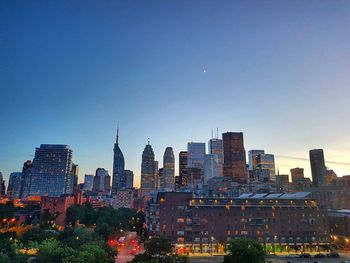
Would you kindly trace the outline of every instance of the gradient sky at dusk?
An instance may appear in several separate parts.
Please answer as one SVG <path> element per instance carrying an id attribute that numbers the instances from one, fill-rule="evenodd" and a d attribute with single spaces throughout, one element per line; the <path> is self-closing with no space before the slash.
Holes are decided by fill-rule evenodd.
<path id="1" fill-rule="evenodd" d="M 166 146 L 173 146 L 177 158 L 179 150 L 185 150 L 188 140 L 208 142 L 212 128 L 219 128 L 220 133 L 228 131 L 244 131 L 245 149 L 263 149 L 276 155 L 276 165 L 281 173 L 289 173 L 289 169 L 297 166 L 305 168 L 306 175 L 310 176 L 308 149 L 323 148 L 328 166 L 334 169 L 339 175 L 350 174 L 350 1 L 201 1 L 0 1 L 0 171 L 7 177 L 10 172 L 21 170 L 24 161 L 33 158 L 35 148 L 42 143 L 69 144 L 74 152 L 74 161 L 80 165 L 80 181 L 85 173 L 93 173 L 97 167 L 103 167 L 112 172 L 113 145 L 118 121 L 120 126 L 120 145 L 126 160 L 126 168 L 134 170 L 139 182 L 141 155 L 149 137 L 157 159 L 161 160 Z"/>

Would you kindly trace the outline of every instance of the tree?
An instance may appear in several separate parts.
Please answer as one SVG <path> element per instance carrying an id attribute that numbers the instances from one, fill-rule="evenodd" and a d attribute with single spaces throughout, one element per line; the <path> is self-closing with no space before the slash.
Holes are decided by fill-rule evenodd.
<path id="1" fill-rule="evenodd" d="M 265 253 L 262 247 L 258 242 L 254 240 L 244 239 L 236 239 L 232 241 L 231 241 L 226 250 L 228 254 L 224 256 L 224 260 L 223 263 L 263 263 L 265 260 Z"/>
<path id="2" fill-rule="evenodd" d="M 171 253 L 173 249 L 173 247 L 167 238 L 163 237 L 153 237 L 145 243 L 145 248 L 147 253 L 148 253 L 151 255 L 165 255 Z"/>

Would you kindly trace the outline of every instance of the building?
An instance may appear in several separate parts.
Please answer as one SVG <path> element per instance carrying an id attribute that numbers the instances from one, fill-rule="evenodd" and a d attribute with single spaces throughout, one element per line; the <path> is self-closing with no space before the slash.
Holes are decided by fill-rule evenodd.
<path id="1" fill-rule="evenodd" d="M 124 170 L 124 174 L 126 183 L 126 187 L 127 189 L 129 188 L 133 188 L 134 182 L 134 176 L 133 171 L 129 170 Z"/>
<path id="2" fill-rule="evenodd" d="M 175 191 L 179 191 L 180 187 L 182 186 L 180 182 L 180 177 L 179 176 L 175 176 Z"/>
<path id="3" fill-rule="evenodd" d="M 93 191 L 97 193 L 100 193 L 104 195 L 108 195 L 109 194 L 111 189 L 110 186 L 110 179 L 111 179 L 108 173 L 108 171 L 103 168 L 98 168 L 96 171 L 95 176 L 93 182 Z"/>
<path id="4" fill-rule="evenodd" d="M 225 245 L 235 238 L 245 238 L 254 239 L 261 243 L 267 252 L 309 251 L 318 251 L 327 249 L 330 243 L 328 219 L 326 211 L 319 209 L 316 201 L 312 199 L 310 193 L 303 193 L 285 194 L 281 193 L 267 194 L 244 194 L 236 198 L 193 198 L 192 193 L 176 192 L 160 192 L 150 201 L 147 220 L 150 237 L 161 236 L 168 238 L 178 250 L 184 252 L 206 253 L 210 252 L 223 253 Z"/>
<path id="5" fill-rule="evenodd" d="M 163 158 L 163 183 L 162 187 L 163 189 L 174 190 L 175 188 L 175 160 L 173 151 L 172 147 L 166 147 L 166 149 Z"/>
<path id="6" fill-rule="evenodd" d="M 188 166 L 188 155 L 187 151 L 180 151 L 179 156 L 179 183 L 180 187 L 185 187 L 187 186 Z"/>
<path id="7" fill-rule="evenodd" d="M 257 161 L 256 157 L 261 154 L 264 154 L 265 153 L 264 150 L 251 150 L 249 151 L 248 152 L 248 158 L 249 170 L 251 171 L 255 170 L 257 165 Z"/>
<path id="8" fill-rule="evenodd" d="M 209 179 L 216 177 L 219 177 L 219 159 L 217 154 L 206 154 L 204 157 L 204 183 L 207 183 Z"/>
<path id="9" fill-rule="evenodd" d="M 5 196 L 6 192 L 5 181 L 4 181 L 2 173 L 0 171 L 0 196 Z"/>
<path id="10" fill-rule="evenodd" d="M 57 197 L 63 194 L 72 194 L 72 151 L 68 145 L 41 144 L 39 148 L 36 148 L 35 155 L 33 162 L 31 180 L 30 191 L 29 195 L 34 196 L 44 196 Z"/>
<path id="11" fill-rule="evenodd" d="M 32 177 L 32 168 L 33 164 L 32 161 L 28 160 L 23 164 L 22 173 L 21 188 L 20 192 L 20 196 L 22 199 L 26 199 L 29 196 L 30 192 Z"/>
<path id="12" fill-rule="evenodd" d="M 11 200 L 20 198 L 21 186 L 22 176 L 22 172 L 14 172 L 10 174 L 8 186 L 7 191 L 7 195 L 10 200 L 11 198 Z"/>
<path id="13" fill-rule="evenodd" d="M 197 180 L 195 184 L 193 180 L 192 182 L 193 186 L 197 186 L 197 184 L 202 184 L 204 180 L 204 156 L 206 152 L 205 151 L 205 143 L 189 142 L 187 145 L 187 167 L 190 168 L 197 168 L 200 174 L 200 180 Z"/>
<path id="14" fill-rule="evenodd" d="M 78 188 L 78 182 L 79 172 L 79 168 L 78 164 L 74 164 L 73 162 L 72 168 L 73 182 L 73 191 L 77 190 Z"/>
<path id="15" fill-rule="evenodd" d="M 334 170 L 328 169 L 326 171 L 325 181 L 325 185 L 331 185 L 333 182 L 334 181 L 338 179 L 338 177 L 336 173 L 335 174 Z"/>
<path id="16" fill-rule="evenodd" d="M 289 175 L 282 175 L 278 174 L 277 176 L 276 174 L 276 190 L 279 192 L 286 192 L 290 189 L 289 182 Z"/>
<path id="17" fill-rule="evenodd" d="M 218 157 L 218 175 L 219 177 L 223 176 L 223 164 L 224 160 L 223 147 L 223 142 L 222 140 L 217 138 L 212 138 L 214 139 L 210 139 L 208 143 L 209 149 L 209 153 L 212 154 L 216 154 Z"/>
<path id="18" fill-rule="evenodd" d="M 119 127 L 117 130 L 116 141 L 114 145 L 114 151 L 113 168 L 112 189 L 112 194 L 116 194 L 117 191 L 126 187 L 126 182 L 124 174 L 125 166 L 125 162 L 123 154 L 119 146 Z"/>
<path id="19" fill-rule="evenodd" d="M 292 182 L 292 184 L 294 191 L 299 192 L 307 191 L 311 191 L 312 183 L 311 179 L 309 178 L 295 178 L 294 182 Z"/>
<path id="20" fill-rule="evenodd" d="M 84 181 L 83 190 L 87 191 L 91 191 L 93 190 L 94 180 L 94 175 L 90 174 L 92 175 L 86 174 L 84 178 Z"/>
<path id="21" fill-rule="evenodd" d="M 330 232 L 335 242 L 336 240 L 334 239 L 342 239 L 343 243 L 349 243 L 350 237 L 350 210 L 348 209 L 342 209 L 340 210 L 329 210 L 328 213 L 329 220 L 330 226 Z M 347 239 L 348 241 L 345 240 Z"/>
<path id="22" fill-rule="evenodd" d="M 156 190 L 157 186 L 158 163 L 155 161 L 155 157 L 154 152 L 151 145 L 148 143 L 145 147 L 142 155 L 141 172 L 141 186 L 142 192 L 143 194 L 147 194 L 151 192 L 152 191 Z"/>
<path id="23" fill-rule="evenodd" d="M 297 168 L 299 167 L 290 169 L 291 174 L 291 178 L 293 183 L 296 182 L 297 179 L 303 179 L 304 177 L 304 169 L 302 168 Z"/>
<path id="24" fill-rule="evenodd" d="M 223 173 L 226 178 L 231 178 L 240 183 L 246 183 L 248 178 L 246 168 L 246 155 L 244 147 L 243 136 L 243 132 L 228 132 L 223 134 L 223 140 L 224 158 Z"/>
<path id="25" fill-rule="evenodd" d="M 123 190 L 119 190 L 115 196 L 114 196 L 112 201 L 112 205 L 114 209 L 125 208 L 134 208 L 134 198 L 135 192 L 134 194 L 134 189 L 121 189 Z"/>
<path id="26" fill-rule="evenodd" d="M 325 183 L 326 169 L 325 163 L 324 154 L 322 149 L 313 149 L 315 150 L 310 150 L 309 153 L 311 167 L 313 186 L 318 187 L 324 184 Z"/>
<path id="27" fill-rule="evenodd" d="M 256 161 L 256 165 L 255 169 L 258 170 L 264 170 L 268 171 L 268 176 L 267 178 L 263 178 L 263 181 L 276 181 L 275 166 L 275 162 L 274 155 L 272 154 L 267 154 L 263 153 L 265 154 L 260 154 L 255 157 Z"/>
<path id="28" fill-rule="evenodd" d="M 157 189 L 163 188 L 164 182 L 164 170 L 163 168 L 159 168 L 158 171 L 158 178 L 157 185 Z"/>

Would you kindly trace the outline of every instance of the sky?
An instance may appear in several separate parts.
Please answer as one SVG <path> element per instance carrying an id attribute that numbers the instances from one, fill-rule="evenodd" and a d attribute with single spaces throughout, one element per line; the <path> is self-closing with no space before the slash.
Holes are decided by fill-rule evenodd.
<path id="1" fill-rule="evenodd" d="M 276 166 L 281 174 L 287 174 L 292 167 L 304 167 L 306 176 L 311 176 L 308 151 L 315 148 L 324 149 L 327 166 L 340 175 L 350 174 L 350 47 L 350 2 L 345 0 L 313 1 L 290 0 L 280 1 L 207 1 L 203 0 L 183 1 L 42 1 L 0 1 L 0 169 L 6 180 L 11 172 L 21 171 L 23 162 L 34 157 L 35 148 L 42 144 L 69 144 L 73 150 L 74 162 L 80 165 L 80 182 L 86 174 L 93 174 L 98 167 L 104 167 L 112 173 L 113 149 L 117 124 L 120 128 L 120 145 L 125 157 L 126 168 L 134 171 L 136 184 L 139 184 L 142 151 L 149 138 L 160 166 L 166 146 L 173 146 L 177 158 L 179 151 L 186 150 L 187 141 L 206 142 L 211 138 L 211 129 L 219 128 L 219 133 L 230 131 L 244 131 L 245 150 L 262 149 L 276 156 Z"/>

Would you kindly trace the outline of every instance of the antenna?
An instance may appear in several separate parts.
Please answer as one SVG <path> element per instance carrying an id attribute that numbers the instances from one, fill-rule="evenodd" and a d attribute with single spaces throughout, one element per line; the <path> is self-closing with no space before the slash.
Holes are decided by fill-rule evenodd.
<path id="1" fill-rule="evenodd" d="M 150 138 L 148 138 L 148 145 L 150 145 Z"/>
<path id="2" fill-rule="evenodd" d="M 117 131 L 116 140 L 117 145 L 119 141 L 119 123 L 118 121 L 117 127 Z"/>

